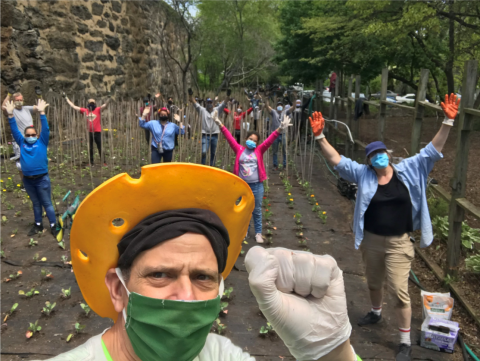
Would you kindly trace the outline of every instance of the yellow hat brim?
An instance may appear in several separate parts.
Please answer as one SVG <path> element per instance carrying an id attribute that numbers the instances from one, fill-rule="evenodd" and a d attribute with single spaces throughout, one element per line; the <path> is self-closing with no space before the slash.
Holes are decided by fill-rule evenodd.
<path id="1" fill-rule="evenodd" d="M 117 314 L 111 301 L 110 295 L 105 283 L 105 276 L 108 270 L 117 266 L 119 256 L 117 245 L 125 234 L 146 217 L 157 212 L 186 208 L 196 208 L 210 210 L 218 216 L 228 231 L 230 239 L 226 268 L 222 274 L 223 278 L 227 277 L 239 256 L 255 202 L 253 194 L 247 183 L 231 173 L 211 167 L 187 163 L 170 163 L 144 166 L 139 179 L 135 179 L 124 173 L 118 175 L 105 182 L 88 195 L 78 208 L 71 232 L 71 255 L 73 268 L 79 287 L 86 302 L 98 315 L 116 320 Z M 123 219 L 123 224 L 119 227 L 111 223 L 117 219 Z M 236 204 L 240 196 L 242 201 Z"/>

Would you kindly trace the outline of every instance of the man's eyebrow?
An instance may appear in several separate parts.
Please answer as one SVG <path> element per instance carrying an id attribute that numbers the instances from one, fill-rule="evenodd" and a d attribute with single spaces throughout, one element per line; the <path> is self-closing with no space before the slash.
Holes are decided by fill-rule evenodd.
<path id="1" fill-rule="evenodd" d="M 138 271 L 139 275 L 146 276 L 152 273 L 158 272 L 167 273 L 179 273 L 183 267 L 160 266 L 148 266 Z M 190 270 L 190 274 L 204 274 L 208 275 L 212 277 L 218 277 L 218 271 L 213 270 L 209 268 L 197 268 Z"/>

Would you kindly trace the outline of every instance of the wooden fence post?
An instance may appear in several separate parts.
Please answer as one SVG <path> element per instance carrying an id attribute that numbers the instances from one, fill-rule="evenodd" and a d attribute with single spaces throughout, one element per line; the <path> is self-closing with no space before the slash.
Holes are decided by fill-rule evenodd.
<path id="1" fill-rule="evenodd" d="M 380 103 L 379 126 L 379 140 L 383 142 L 384 142 L 384 138 L 386 117 L 386 109 L 387 105 L 382 101 L 386 101 L 387 88 L 388 84 L 388 68 L 383 68 L 382 70 L 381 81 L 381 90 Z"/>
<path id="2" fill-rule="evenodd" d="M 346 118 L 346 122 L 349 128 L 351 129 L 352 125 L 352 101 L 350 100 L 352 91 L 353 83 L 353 75 L 351 75 L 349 81 L 348 86 L 347 99 Z M 348 140 L 345 140 L 345 156 L 348 157 L 352 157 L 351 152 L 352 146 Z"/>
<path id="3" fill-rule="evenodd" d="M 429 69 L 421 69 L 420 80 L 416 96 L 416 102 L 414 115 L 414 119 L 412 131 L 411 150 L 410 156 L 413 156 L 420 151 L 420 143 L 421 133 L 422 127 L 423 117 L 425 106 L 419 103 L 425 100 L 426 95 L 426 91 L 429 77 Z"/>
<path id="4" fill-rule="evenodd" d="M 361 76 L 360 75 L 356 75 L 355 82 L 355 101 L 353 104 L 353 118 L 355 118 L 355 109 L 356 101 L 359 99 L 360 95 Z M 360 139 L 359 138 L 359 120 L 357 119 L 353 124 L 353 136 L 354 140 Z M 356 142 L 353 146 L 354 147 L 354 151 L 358 150 L 358 146 Z"/>
<path id="5" fill-rule="evenodd" d="M 338 114 L 340 107 L 341 101 L 337 99 L 337 97 L 341 96 L 341 77 L 342 75 L 340 71 L 339 71 L 337 75 L 336 81 L 335 92 L 335 97 L 334 110 L 333 119 L 338 119 Z M 338 126 L 337 122 L 336 124 L 335 122 L 335 128 L 339 127 Z"/>
<path id="6" fill-rule="evenodd" d="M 475 101 L 474 96 L 477 78 L 478 60 L 465 61 L 462 90 L 462 97 L 459 111 L 458 124 L 458 129 L 455 164 L 455 171 L 450 183 L 452 190 L 452 195 L 449 208 L 449 229 L 447 255 L 447 265 L 446 273 L 450 275 L 456 275 L 460 259 L 462 242 L 461 241 L 462 225 L 465 211 L 457 204 L 457 199 L 465 197 L 468 163 L 468 156 L 469 154 L 473 115 L 466 113 L 464 109 L 473 107 Z"/>

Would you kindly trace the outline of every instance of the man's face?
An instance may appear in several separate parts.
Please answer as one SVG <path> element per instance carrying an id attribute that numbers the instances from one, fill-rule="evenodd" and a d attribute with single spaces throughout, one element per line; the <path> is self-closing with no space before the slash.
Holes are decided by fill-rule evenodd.
<path id="1" fill-rule="evenodd" d="M 23 96 L 20 95 L 20 96 L 15 97 L 14 100 L 14 104 L 17 109 L 21 109 L 23 105 Z"/>
<path id="2" fill-rule="evenodd" d="M 205 236 L 192 233 L 187 233 L 181 236 L 162 243 L 151 249 L 140 254 L 133 262 L 127 286 L 130 292 L 135 292 L 147 297 L 172 300 L 209 300 L 217 297 L 219 289 L 219 277 L 217 260 L 210 243 Z M 125 292 L 124 302 L 126 307 L 128 300 Z"/>

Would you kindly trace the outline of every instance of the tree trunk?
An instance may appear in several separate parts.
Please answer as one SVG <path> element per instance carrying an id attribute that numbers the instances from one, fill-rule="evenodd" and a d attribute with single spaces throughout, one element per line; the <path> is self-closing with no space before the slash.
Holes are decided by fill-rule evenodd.
<path id="1" fill-rule="evenodd" d="M 449 57 L 446 64 L 445 69 L 445 73 L 447 81 L 448 94 L 455 93 L 454 78 L 453 69 L 455 49 L 454 38 L 455 34 L 454 33 L 455 29 L 454 16 L 453 11 L 454 13 L 453 5 L 454 7 L 454 1 L 450 0 L 449 5 L 449 16 L 450 14 L 449 21 Z"/>

